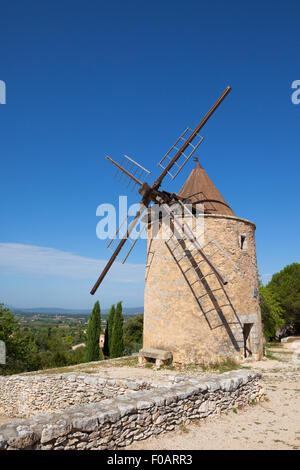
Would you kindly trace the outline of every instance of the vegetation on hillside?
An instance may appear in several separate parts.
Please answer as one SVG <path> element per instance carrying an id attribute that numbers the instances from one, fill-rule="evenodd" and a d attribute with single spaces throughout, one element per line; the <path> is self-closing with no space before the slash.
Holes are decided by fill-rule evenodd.
<path id="1" fill-rule="evenodd" d="M 17 373 L 75 365 L 89 361 L 103 359 L 103 354 L 99 347 L 99 356 L 87 357 L 88 339 L 94 337 L 94 345 L 97 350 L 96 340 L 99 330 L 102 315 L 96 311 L 98 330 L 92 328 L 95 314 L 88 315 L 52 314 L 36 313 L 14 314 L 0 303 L 0 338 L 6 345 L 6 365 L 0 365 L 0 375 L 7 375 Z M 115 331 L 119 339 L 115 342 L 122 346 L 115 354 L 128 355 L 137 350 L 137 344 L 142 342 L 142 321 L 143 315 L 137 315 L 138 320 L 131 316 L 123 316 L 121 303 L 118 303 L 120 310 L 122 329 L 116 327 Z M 116 307 L 112 306 L 106 322 L 103 318 L 102 327 L 102 332 L 105 327 L 105 336 L 108 332 L 107 323 L 111 325 L 112 332 Z M 111 356 L 107 347 L 107 351 L 102 351 L 108 360 Z M 93 310 L 98 310 L 97 301 Z M 91 321 L 88 327 L 88 320 Z M 134 327 L 135 323 L 139 326 Z"/>
<path id="2" fill-rule="evenodd" d="M 271 281 L 265 286 L 260 286 L 260 302 L 262 314 L 262 319 L 265 339 L 268 341 L 276 340 L 280 337 L 291 335 L 300 335 L 300 263 L 294 263 L 287 266 L 279 272 L 273 275 Z"/>
<path id="3" fill-rule="evenodd" d="M 41 327 L 37 329 L 24 327 L 21 323 L 10 310 L 0 303 L 0 340 L 4 341 L 6 348 L 6 365 L 0 364 L 0 374 L 5 375 L 59 366 L 76 364 L 84 361 L 84 348 L 79 348 L 73 351 L 71 347 L 73 339 L 68 328 L 64 330 L 58 327 Z"/>

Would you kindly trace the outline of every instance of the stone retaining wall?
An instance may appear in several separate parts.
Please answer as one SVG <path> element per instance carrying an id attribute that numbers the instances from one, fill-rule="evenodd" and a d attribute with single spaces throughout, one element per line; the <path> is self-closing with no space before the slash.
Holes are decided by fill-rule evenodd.
<path id="1" fill-rule="evenodd" d="M 13 417 L 29 417 L 41 412 L 51 412 L 68 408 L 73 405 L 81 405 L 100 401 L 109 398 L 114 398 L 134 390 L 150 389 L 151 385 L 142 380 L 106 379 L 98 375 L 94 375 L 81 373 L 69 373 L 65 374 L 25 376 L 15 375 L 7 377 L 0 377 L 0 414 Z"/>
<path id="2" fill-rule="evenodd" d="M 158 387 L 152 390 L 134 391 L 130 394 L 118 396 L 114 399 L 107 399 L 100 402 L 71 407 L 52 414 L 46 413 L 38 414 L 27 420 L 16 420 L 0 427 L 0 449 L 42 449 L 46 450 L 55 449 L 59 450 L 76 449 L 116 449 L 129 445 L 135 440 L 139 440 L 171 430 L 181 424 L 186 424 L 195 419 L 200 419 L 219 414 L 234 407 L 239 408 L 263 399 L 263 390 L 259 380 L 261 374 L 245 370 L 240 370 L 204 378 L 187 376 L 174 379 L 174 383 L 167 387 Z"/>

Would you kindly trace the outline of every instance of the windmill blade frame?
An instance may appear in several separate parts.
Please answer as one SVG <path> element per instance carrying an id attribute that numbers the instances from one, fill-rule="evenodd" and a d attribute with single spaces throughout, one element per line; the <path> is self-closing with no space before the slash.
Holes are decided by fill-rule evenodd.
<path id="1" fill-rule="evenodd" d="M 142 207 L 142 205 L 140 202 L 140 208 L 141 206 L 140 212 L 141 212 L 140 216 L 140 220 L 136 223 L 142 222 L 142 227 L 138 232 L 134 240 L 132 241 L 130 236 L 127 237 L 128 242 L 132 242 L 132 245 L 126 254 L 123 260 L 122 259 L 122 264 L 124 264 L 135 245 L 138 240 L 143 232 L 145 227 L 148 223 L 148 212 L 146 206 Z M 126 216 L 119 226 L 115 233 L 112 237 L 109 243 L 106 248 L 109 249 L 112 249 L 110 248 L 113 242 L 117 240 L 117 236 L 120 232 L 121 229 L 127 221 L 127 219 L 133 215 L 129 214 L 130 210 L 129 210 Z M 127 228 L 127 225 L 125 225 L 125 228 Z M 135 214 L 134 218 L 137 215 Z M 133 232 L 131 231 L 130 235 Z M 114 252 L 113 248 L 112 251 Z"/>
<path id="2" fill-rule="evenodd" d="M 128 239 L 129 236 L 132 231 L 139 221 L 145 210 L 143 205 L 141 203 L 141 208 L 137 213 L 127 230 L 125 234 L 120 242 L 100 275 L 97 280 L 90 292 L 92 296 L 93 295 L 94 295 L 96 291 L 108 272 L 116 258 Z"/>
<path id="3" fill-rule="evenodd" d="M 195 146 L 191 143 L 198 135 L 201 128 L 202 128 L 231 90 L 231 86 L 228 86 L 197 126 L 185 140 L 184 136 L 189 128 L 182 134 L 170 150 L 175 148 L 177 142 L 181 139 L 184 141 L 179 149 L 176 148 L 177 152 L 173 158 L 169 157 L 170 161 L 156 180 L 151 187 L 146 181 L 141 181 L 133 174 L 129 171 L 127 166 L 128 162 L 135 165 L 145 172 L 147 177 L 150 172 L 144 168 L 128 156 L 124 155 L 123 159 L 127 160 L 125 167 L 119 164 L 107 155 L 106 158 L 124 174 L 139 187 L 138 193 L 143 197 L 140 203 L 141 207 L 148 208 L 152 202 L 160 204 L 171 204 L 177 201 L 178 203 L 178 198 L 175 194 L 164 191 L 159 191 L 159 188 L 164 178 L 170 171 L 182 155 L 186 158 L 184 162 L 180 167 L 177 163 L 178 170 L 176 174 L 171 178 L 174 179 L 186 163 L 194 153 L 203 140 L 202 136 L 199 141 Z M 95 284 L 90 292 L 93 295 L 103 280 L 119 253 L 125 244 L 130 234 L 138 222 L 144 210 L 140 209 L 131 223 L 126 233 L 120 242 Z M 205 255 L 196 239 L 192 235 L 190 240 L 196 246 L 199 252 L 211 267 L 223 284 L 226 284 L 222 276 Z M 171 218 L 173 217 L 175 224 L 179 224 L 174 216 L 171 209 L 167 206 L 166 210 Z M 140 232 L 133 245 L 125 257 L 124 262 L 125 262 L 140 235 Z M 189 155 L 184 154 L 185 151 L 190 145 L 193 149 Z M 163 161 L 169 155 L 170 151 L 160 160 L 160 165 Z"/>
<path id="4" fill-rule="evenodd" d="M 231 91 L 231 87 L 229 85 L 222 94 L 210 109 L 191 134 L 182 145 L 173 158 L 166 167 L 161 174 L 154 183 L 152 187 L 153 189 L 158 190 L 164 178 L 180 157 L 187 148 L 198 134 L 203 127 L 222 102 L 225 98 Z"/>
<path id="5" fill-rule="evenodd" d="M 127 176 L 129 180 L 127 187 L 129 187 L 131 182 L 140 187 L 143 185 L 146 179 L 150 174 L 150 172 L 134 160 L 126 155 L 124 155 L 122 160 L 120 164 L 116 162 L 110 157 L 107 154 L 106 159 L 119 169 L 115 175 L 117 177 L 120 172 L 120 176 L 119 181 L 120 181 L 122 177 L 122 172 L 125 176 L 125 181 Z M 140 180 L 141 177 L 143 177 L 143 181 Z M 139 170 L 140 174 L 136 175 Z M 133 174 L 131 171 L 135 169 Z M 125 161 L 124 165 L 121 164 Z M 131 165 L 128 168 L 128 164 Z"/>
<path id="6" fill-rule="evenodd" d="M 191 150 L 189 154 L 182 152 L 179 157 L 172 165 L 177 167 L 177 172 L 173 175 L 170 171 L 172 168 L 168 171 L 168 175 L 170 176 L 172 181 L 174 180 L 189 160 L 202 142 L 203 142 L 204 138 L 198 134 L 194 137 L 200 139 L 194 146 L 190 141 L 187 145 L 191 147 Z M 188 126 L 183 133 L 179 137 L 168 151 L 162 158 L 157 165 L 165 171 L 166 166 L 163 166 L 167 160 L 171 161 L 172 159 L 171 155 L 173 151 L 178 152 L 179 150 L 177 145 L 180 140 L 187 141 L 188 138 L 187 135 L 188 132 L 192 133 L 193 131 Z M 183 157 L 183 163 L 179 164 L 178 162 L 181 157 Z"/>

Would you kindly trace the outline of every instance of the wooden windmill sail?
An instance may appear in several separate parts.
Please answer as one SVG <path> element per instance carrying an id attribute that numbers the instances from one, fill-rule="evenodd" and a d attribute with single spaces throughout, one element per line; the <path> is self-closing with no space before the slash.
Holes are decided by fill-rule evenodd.
<path id="1" fill-rule="evenodd" d="M 200 258 L 200 262 L 205 264 L 221 285 L 225 285 L 228 282 L 225 275 L 213 262 L 212 258 L 200 244 L 188 225 L 183 234 L 181 224 L 175 214 L 175 208 L 184 204 L 193 195 L 187 192 L 185 186 L 178 195 L 164 191 L 159 189 L 166 175 L 174 179 L 194 154 L 204 139 L 199 133 L 202 128 L 231 90 L 228 86 L 194 130 L 187 128 L 179 137 L 175 143 L 163 157 L 158 164 L 163 170 L 151 187 L 145 180 L 150 172 L 125 155 L 120 165 L 108 156 L 106 158 L 117 167 L 120 177 L 129 177 L 129 182 L 139 187 L 138 192 L 142 197 L 139 210 L 120 241 L 92 289 L 90 294 L 94 294 L 127 241 L 130 240 L 131 245 L 124 258 L 123 262 L 125 262 L 147 222 L 145 216 L 147 209 L 151 203 L 164 204 L 165 209 L 175 229 L 174 233 L 178 244 L 177 248 L 182 249 L 184 255 L 187 244 L 190 251 L 197 252 Z M 220 194 L 197 194 L 207 210 L 209 203 L 218 208 L 222 205 L 234 214 Z M 231 262 L 233 269 L 239 270 L 227 255 L 210 236 L 209 244 L 214 244 L 216 249 L 222 250 L 224 257 Z M 129 237 L 139 222 L 142 222 L 140 231 L 133 242 Z M 115 238 L 120 231 L 121 225 L 115 234 Z M 193 186 L 193 180 L 187 184 Z M 201 171 L 200 164 L 196 171 Z"/>

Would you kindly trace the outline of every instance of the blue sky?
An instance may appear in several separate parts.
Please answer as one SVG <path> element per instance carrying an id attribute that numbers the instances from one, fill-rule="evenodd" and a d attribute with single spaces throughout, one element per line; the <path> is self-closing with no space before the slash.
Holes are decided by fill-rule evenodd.
<path id="1" fill-rule="evenodd" d="M 117 203 L 119 195 L 128 193 L 114 178 L 115 171 L 105 159 L 106 154 L 117 160 L 126 153 L 151 171 L 151 182 L 158 174 L 157 162 L 187 126 L 194 127 L 228 84 L 233 90 L 203 130 L 205 139 L 199 151 L 200 162 L 237 215 L 255 221 L 258 267 L 264 279 L 288 264 L 299 260 L 299 138 L 300 106 L 292 103 L 292 82 L 300 78 L 299 33 L 299 2 L 175 1 L 149 2 L 54 1 L 29 1 L 0 2 L 0 80 L 6 81 L 7 103 L 0 106 L 0 143 L 1 175 L 0 220 L 0 301 L 19 307 L 44 307 L 89 308 L 98 298 L 104 308 L 121 299 L 127 307 L 143 305 L 143 281 L 146 247 L 142 240 L 125 265 L 117 264 L 95 296 L 90 296 L 89 291 L 110 253 L 96 236 L 96 207 L 102 203 Z M 164 189 L 178 191 L 194 165 L 190 162 L 172 184 L 165 180 Z M 130 192 L 130 203 L 137 200 Z"/>

